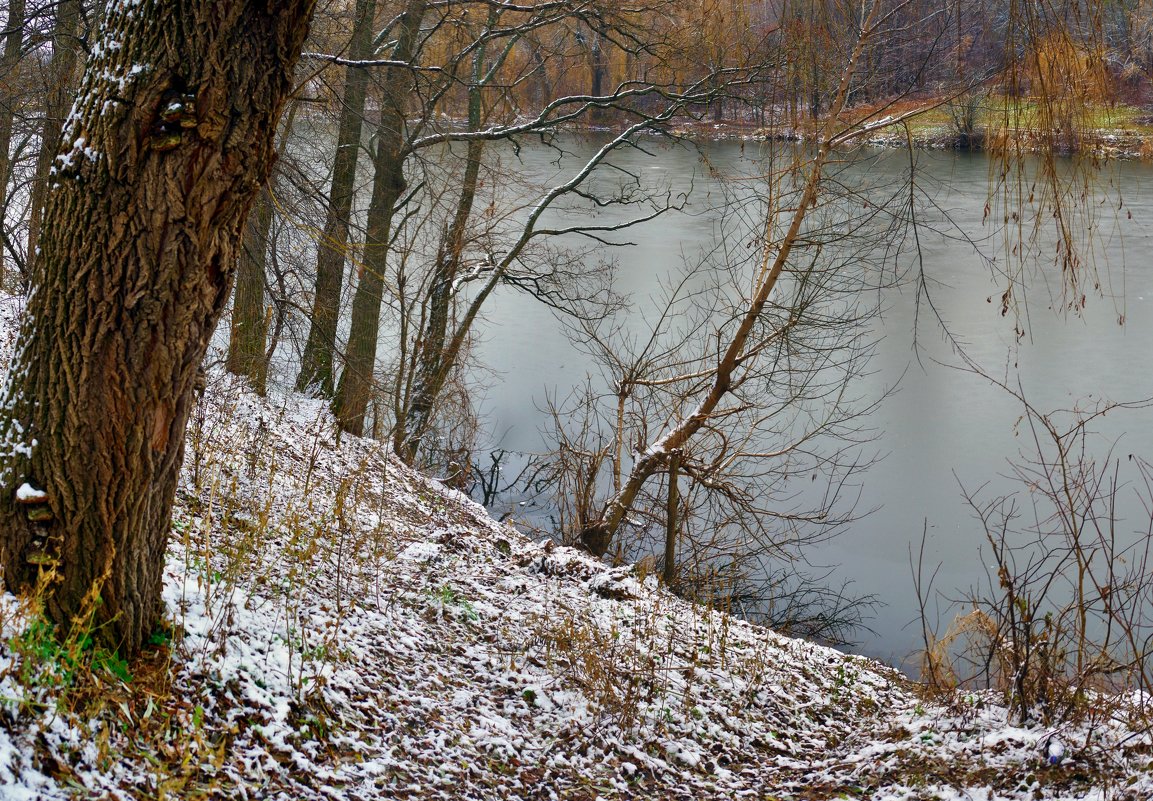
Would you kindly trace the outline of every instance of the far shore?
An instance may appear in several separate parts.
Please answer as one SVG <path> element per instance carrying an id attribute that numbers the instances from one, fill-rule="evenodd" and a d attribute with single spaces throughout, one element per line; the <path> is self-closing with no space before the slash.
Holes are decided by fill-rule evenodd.
<path id="1" fill-rule="evenodd" d="M 853 118 L 867 122 L 867 129 L 851 139 L 852 143 L 891 148 L 913 147 L 917 149 L 1004 153 L 1012 147 L 1024 152 L 1048 152 L 1062 156 L 1085 156 L 1094 158 L 1153 161 L 1153 114 L 1147 109 L 1117 104 L 1081 111 L 1077 120 L 1052 131 L 1031 122 L 1031 107 L 1022 112 L 1014 108 L 1016 121 L 1009 125 L 1002 121 L 1009 116 L 1002 105 L 991 105 L 965 133 L 952 119 L 948 104 L 931 101 L 919 101 L 925 112 L 908 117 L 907 125 L 899 119 L 917 107 L 907 101 L 902 103 L 853 109 Z M 670 127 L 670 132 L 690 139 L 754 141 L 778 140 L 804 142 L 814 140 L 817 126 L 807 119 L 792 125 L 762 126 L 753 120 L 677 120 Z"/>

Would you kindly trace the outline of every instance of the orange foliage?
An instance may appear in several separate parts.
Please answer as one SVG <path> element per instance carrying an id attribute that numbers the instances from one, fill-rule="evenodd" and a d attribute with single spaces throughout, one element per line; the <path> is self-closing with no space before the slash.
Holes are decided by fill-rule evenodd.
<path id="1" fill-rule="evenodd" d="M 1067 32 L 1054 32 L 1038 40 L 1033 48 L 1026 72 L 1033 94 L 1058 99 L 1076 100 L 1083 103 L 1099 103 L 1111 101 L 1114 97 L 1112 82 L 1102 56 L 1073 41 Z"/>

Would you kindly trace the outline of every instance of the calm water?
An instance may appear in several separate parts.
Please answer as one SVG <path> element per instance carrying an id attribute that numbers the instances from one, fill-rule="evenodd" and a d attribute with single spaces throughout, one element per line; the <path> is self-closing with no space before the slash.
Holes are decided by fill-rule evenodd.
<path id="1" fill-rule="evenodd" d="M 926 563 L 930 569 L 941 563 L 935 587 L 950 596 L 984 581 L 983 534 L 961 496 L 961 485 L 993 494 L 1016 489 L 1004 476 L 1028 442 L 1015 427 L 1021 412 L 1018 402 L 982 378 L 965 371 L 923 303 L 918 317 L 915 286 L 909 284 L 883 291 L 874 330 L 879 342 L 870 369 L 854 389 L 875 398 L 896 387 L 869 421 L 881 434 L 869 449 L 885 457 L 862 478 L 860 509 L 877 508 L 841 537 L 810 552 L 811 562 L 835 567 L 829 581 L 852 580 L 855 592 L 874 595 L 884 604 L 870 623 L 876 634 L 862 634 L 862 652 L 899 663 L 918 647 L 920 635 L 908 556 L 927 524 Z M 1085 405 L 1095 399 L 1134 400 L 1153 396 L 1153 378 L 1148 351 L 1153 341 L 1153 321 L 1146 304 L 1153 304 L 1153 170 L 1142 164 L 1111 165 L 1088 196 L 1096 224 L 1092 253 L 1106 298 L 1089 294 L 1087 311 L 1078 316 L 1060 311 L 1060 280 L 1049 267 L 1053 246 L 1042 244 L 1038 268 L 1028 271 L 1023 338 L 1015 336 L 1013 315 L 1002 317 L 999 301 L 1005 280 L 994 275 L 1007 257 L 997 232 L 982 222 L 990 192 L 990 162 L 980 155 L 916 154 L 918 184 L 936 206 L 921 209 L 920 249 L 936 308 L 952 334 L 982 368 L 1015 386 L 1019 379 L 1033 405 L 1044 410 Z M 480 406 L 496 445 L 515 451 L 540 452 L 545 396 L 563 396 L 597 368 L 565 338 L 550 310 L 524 296 L 507 292 L 494 298 L 482 335 L 479 357 L 496 372 Z M 722 178 L 709 174 L 694 151 L 661 148 L 655 158 L 636 153 L 621 154 L 616 162 L 654 180 L 694 192 L 685 212 L 672 213 L 620 237 L 636 244 L 613 253 L 619 261 L 619 290 L 631 298 L 630 324 L 640 331 L 661 285 L 687 257 L 713 244 L 720 227 L 714 207 L 721 196 Z M 1153 411 L 1139 410 L 1114 413 L 1097 424 L 1096 454 L 1153 456 Z M 874 153 L 852 169 L 851 177 L 887 187 L 908 177 L 909 153 Z M 722 177 L 753 174 L 755 147 L 721 142 L 708 148 L 709 161 Z M 554 168 L 546 155 L 529 150 L 509 166 L 546 182 Z M 1142 511 L 1131 488 L 1123 494 L 1119 514 L 1139 529 Z M 979 242 L 979 248 L 939 229 L 946 213 L 958 231 Z M 907 252 L 897 257 L 901 268 L 913 268 Z M 591 153 L 596 141 L 577 146 Z"/>

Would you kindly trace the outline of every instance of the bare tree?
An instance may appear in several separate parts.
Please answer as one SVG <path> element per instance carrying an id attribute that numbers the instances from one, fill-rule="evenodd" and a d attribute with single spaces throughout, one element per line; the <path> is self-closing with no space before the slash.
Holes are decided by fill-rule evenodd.
<path id="1" fill-rule="evenodd" d="M 262 396 L 266 393 L 269 365 L 274 347 L 268 341 L 272 309 L 265 301 L 272 246 L 271 233 L 277 206 L 277 182 L 279 169 L 274 172 L 267 185 L 258 195 L 253 211 L 245 226 L 243 240 L 239 249 L 230 326 L 229 348 L 225 364 L 229 372 L 247 378 L 254 391 Z M 279 148 L 282 153 L 292 132 L 300 102 L 299 97 L 291 103 L 282 123 Z M 283 313 L 277 317 L 282 326 Z"/>
<path id="2" fill-rule="evenodd" d="M 601 36 L 619 46 L 641 47 L 635 21 L 616 19 L 599 8 L 591 11 L 582 3 L 545 3 L 530 9 L 490 10 L 486 24 L 462 40 L 452 56 L 433 65 L 421 64 L 419 53 L 379 63 L 402 81 L 415 81 L 416 93 L 426 97 L 423 108 L 409 115 L 409 132 L 398 157 L 411 160 L 434 147 L 443 158 L 446 144 L 464 144 L 464 165 L 457 200 L 444 229 L 432 272 L 435 277 L 414 294 L 411 274 L 395 281 L 395 291 L 419 298 L 420 319 L 416 328 L 406 327 L 417 318 L 402 321 L 403 337 L 411 333 L 413 346 L 402 340 L 401 374 L 386 383 L 405 389 L 394 397 L 393 439 L 398 451 L 411 461 L 428 431 L 441 387 L 457 365 L 483 305 L 497 287 L 511 285 L 539 293 L 543 275 L 527 267 L 527 255 L 543 238 L 578 232 L 597 238 L 597 231 L 618 230 L 658 214 L 670 204 L 658 202 L 629 223 L 610 226 L 578 225 L 554 228 L 541 225 L 546 213 L 565 198 L 582 198 L 609 205 L 635 203 L 639 210 L 654 199 L 651 194 L 621 191 L 617 197 L 594 198 L 591 179 L 616 149 L 638 147 L 642 134 L 663 133 L 669 121 L 707 104 L 723 86 L 750 82 L 753 70 L 726 69 L 683 88 L 646 81 L 626 81 L 602 95 L 569 95 L 550 101 L 532 117 L 502 124 L 494 115 L 495 108 L 516 108 L 511 89 L 539 73 L 539 60 L 511 64 L 516 45 L 529 34 L 574 20 L 583 23 L 589 15 Z M 483 223 L 474 219 L 475 190 L 485 143 L 503 141 L 517 145 L 520 138 L 554 131 L 566 124 L 587 118 L 599 109 L 616 109 L 623 130 L 561 184 L 546 190 L 529 211 L 519 231 L 496 243 L 475 233 L 476 228 L 493 230 L 493 206 L 487 205 Z M 367 250 L 353 309 L 346 369 L 335 406 L 344 427 L 355 432 L 362 431 L 371 393 L 381 299 L 375 299 L 377 276 L 388 268 L 388 249 L 383 243 Z M 437 130 L 439 102 L 460 85 L 467 99 L 468 123 L 461 129 Z M 403 200 L 411 208 L 444 207 L 421 182 Z M 443 22 L 432 14 L 422 48 Z M 385 213 L 372 201 L 369 230 Z M 473 251 L 464 249 L 463 233 L 472 228 Z M 462 267 L 468 260 L 479 266 L 464 277 Z M 473 291 L 466 303 L 459 303 L 464 289 Z M 396 203 L 401 193 L 379 197 Z M 412 254 L 393 254 L 399 262 Z M 455 318 L 450 320 L 449 307 L 456 307 Z M 475 246 L 487 240 L 486 250 Z"/>
<path id="3" fill-rule="evenodd" d="M 16 71 L 22 54 L 26 13 L 26 0 L 10 0 L 6 8 L 3 52 L 0 56 L 0 85 L 5 88 L 3 101 L 0 101 L 0 286 L 4 283 L 5 246 L 8 237 L 1 228 L 6 225 L 8 205 L 8 187 L 10 179 L 11 165 L 10 153 L 16 113 L 16 99 L 19 95 L 14 91 L 17 80 Z"/>
<path id="4" fill-rule="evenodd" d="M 878 1 L 869 4 L 853 49 L 842 72 L 838 89 L 821 129 L 814 151 L 798 164 L 778 174 L 770 194 L 777 195 L 788 188 L 784 176 L 802 175 L 786 207 L 771 205 L 763 229 L 760 257 L 747 284 L 752 288 L 732 318 L 736 325 L 720 327 L 710 364 L 659 380 L 688 387 L 680 412 L 668 420 L 659 435 L 635 448 L 636 457 L 630 469 L 595 518 L 586 521 L 580 540 L 589 551 L 600 556 L 607 552 L 624 520 L 633 509 L 647 481 L 664 471 L 671 453 L 685 450 L 694 438 L 717 428 L 734 410 L 723 402 L 733 398 L 739 410 L 743 405 L 737 392 L 766 369 L 763 365 L 781 357 L 781 348 L 803 319 L 804 302 L 795 309 L 786 303 L 783 314 L 775 319 L 766 315 L 785 275 L 797 275 L 796 287 L 803 292 L 811 272 L 795 264 L 809 243 L 806 225 L 811 212 L 819 206 L 828 164 L 838 144 L 859 133 L 857 126 L 842 127 L 839 114 L 844 111 L 860 59 L 875 36 L 882 30 L 893 12 L 883 12 Z"/>
<path id="5" fill-rule="evenodd" d="M 338 122 L 338 130 L 325 223 L 317 247 L 316 272 L 308 337 L 301 359 L 301 366 L 296 385 L 300 392 L 314 385 L 324 394 L 331 397 L 334 391 L 334 360 L 342 289 L 349 242 L 349 227 L 353 203 L 356 173 L 361 147 L 363 120 L 369 80 L 368 70 L 358 66 L 348 66 L 346 72 Z M 371 57 L 376 7 L 376 0 L 357 0 L 348 57 L 353 63 Z"/>
<path id="6" fill-rule="evenodd" d="M 404 173 L 406 114 L 413 76 L 409 66 L 417 52 L 421 26 L 428 4 L 425 0 L 409 0 L 397 26 L 396 42 L 391 59 L 398 64 L 388 66 L 381 94 L 380 120 L 376 130 L 376 147 L 373 160 L 374 175 L 368 215 L 364 253 L 353 301 L 345 365 L 333 404 L 338 421 L 344 430 L 357 435 L 362 434 L 371 396 L 379 333 L 380 310 L 395 207 L 407 187 Z"/>
<path id="7" fill-rule="evenodd" d="M 1104 416 L 1151 405 L 1149 400 L 1129 403 L 1097 403 L 1088 409 L 1040 410 L 1025 397 L 1024 389 L 984 376 L 1019 403 L 1023 413 L 1018 425 L 1023 441 L 1021 456 L 1010 464 L 1010 477 L 1018 489 L 994 496 L 986 486 L 962 491 L 986 542 L 981 554 L 987 567 L 985 581 L 944 606 L 955 616 L 945 633 L 927 618 L 933 591 L 923 564 L 914 564 L 926 646 L 922 661 L 925 678 L 941 689 L 980 686 L 999 690 L 1021 726 L 1034 720 L 1053 726 L 1085 712 L 1090 693 L 1122 689 L 1150 691 L 1153 630 L 1150 608 L 1153 571 L 1153 527 L 1148 513 L 1126 523 L 1118 514 L 1122 493 L 1133 493 L 1143 512 L 1153 511 L 1153 468 L 1134 455 L 1120 460 L 1093 427 Z"/>
<path id="8" fill-rule="evenodd" d="M 52 50 L 47 72 L 46 100 L 39 130 L 39 148 L 29 207 L 29 219 L 26 251 L 30 260 L 39 243 L 41 221 L 54 158 L 61 142 L 61 133 L 72 96 L 80 51 L 79 41 L 82 11 L 81 0 L 61 0 L 56 7 L 56 17 L 52 32 Z"/>

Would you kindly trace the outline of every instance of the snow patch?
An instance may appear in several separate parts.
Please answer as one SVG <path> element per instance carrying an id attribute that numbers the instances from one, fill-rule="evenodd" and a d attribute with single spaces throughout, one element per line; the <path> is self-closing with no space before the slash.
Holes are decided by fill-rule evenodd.
<path id="1" fill-rule="evenodd" d="M 18 501 L 27 503 L 46 500 L 48 496 L 46 492 L 35 488 L 27 482 L 23 482 L 17 490 L 15 496 Z"/>

